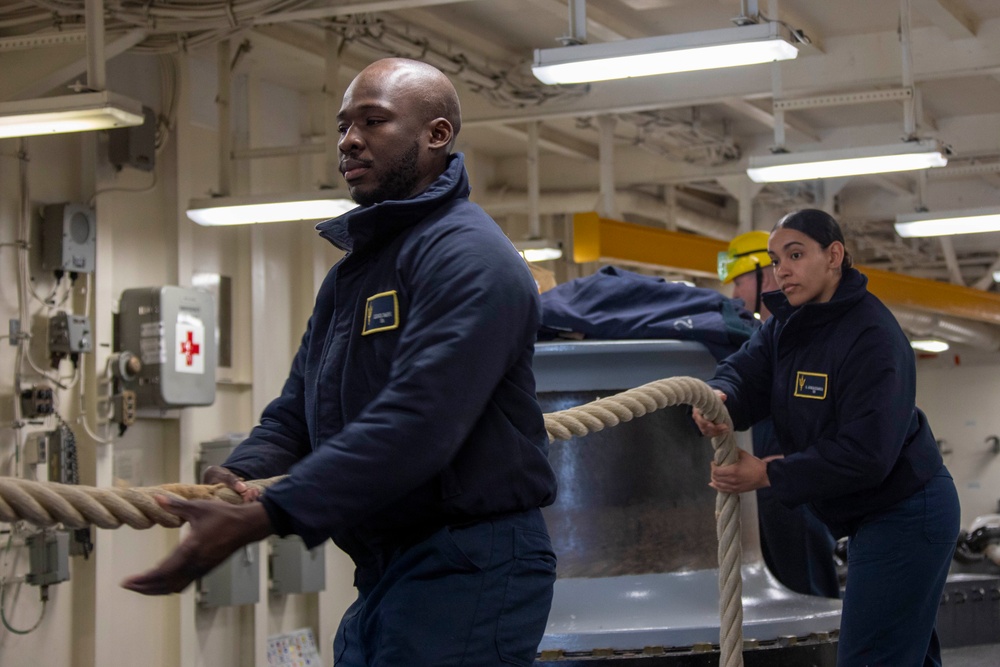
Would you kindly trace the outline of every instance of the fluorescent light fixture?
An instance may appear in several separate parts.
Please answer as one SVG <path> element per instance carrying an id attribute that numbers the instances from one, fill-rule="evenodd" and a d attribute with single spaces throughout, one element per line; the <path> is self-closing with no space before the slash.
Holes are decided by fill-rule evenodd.
<path id="1" fill-rule="evenodd" d="M 795 181 L 914 170 L 945 166 L 947 162 L 947 150 L 938 140 L 920 140 L 887 145 L 797 153 L 777 153 L 766 156 L 750 156 L 747 174 L 751 180 L 759 183 Z"/>
<path id="2" fill-rule="evenodd" d="M 595 44 L 586 44 L 547 49 L 536 49 L 532 69 L 535 76 L 544 84 L 569 84 L 756 64 L 795 58 L 799 54 L 788 29 L 778 23 L 763 23 L 708 31 L 660 36 Z"/>
<path id="3" fill-rule="evenodd" d="M 896 233 L 905 238 L 937 236 L 1000 231 L 1000 206 L 986 208 L 959 210 L 940 212 L 926 212 L 897 215 L 895 226 Z"/>
<path id="4" fill-rule="evenodd" d="M 514 242 L 514 246 L 523 257 L 529 262 L 546 261 L 558 259 L 563 256 L 562 244 L 556 241 L 544 239 L 530 239 L 528 240 Z"/>
<path id="5" fill-rule="evenodd" d="M 142 105 L 138 102 L 107 91 L 100 91 L 44 98 L 0 103 L 0 138 L 4 138 L 99 130 L 141 125 L 143 121 Z"/>
<path id="6" fill-rule="evenodd" d="M 915 340 L 911 341 L 911 347 L 915 350 L 932 353 L 938 353 L 946 351 L 950 348 L 947 342 L 935 339 L 925 339 L 923 340 Z"/>
<path id="7" fill-rule="evenodd" d="M 336 217 L 354 208 L 358 205 L 336 190 L 286 195 L 267 195 L 236 197 L 221 197 L 208 199 L 192 200 L 186 215 L 196 223 L 206 226 L 220 226 L 302 220 L 320 220 Z"/>

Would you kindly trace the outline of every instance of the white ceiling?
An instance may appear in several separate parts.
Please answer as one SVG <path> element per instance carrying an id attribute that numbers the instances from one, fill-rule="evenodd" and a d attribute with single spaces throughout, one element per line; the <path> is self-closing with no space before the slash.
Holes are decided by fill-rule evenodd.
<path id="1" fill-rule="evenodd" d="M 450 71 L 461 90 L 465 121 L 460 148 L 491 164 L 488 191 L 523 194 L 527 184 L 525 123 L 539 121 L 542 151 L 540 178 L 543 198 L 570 193 L 596 196 L 599 188 L 598 117 L 615 116 L 614 177 L 617 192 L 639 192 L 655 203 L 672 184 L 681 187 L 681 202 L 735 225 L 738 207 L 721 183 L 738 181 L 750 155 L 765 154 L 774 143 L 772 101 L 786 99 L 902 88 L 904 71 L 899 35 L 901 7 L 910 6 L 913 79 L 923 112 L 918 115 L 918 135 L 942 139 L 954 149 L 951 167 L 923 179 L 917 173 L 855 178 L 843 184 L 804 183 L 767 187 L 758 197 L 756 226 L 769 227 L 780 210 L 829 203 L 837 186 L 836 210 L 864 262 L 918 275 L 958 280 L 957 272 L 948 272 L 949 254 L 939 241 L 902 242 L 892 234 L 892 217 L 923 204 L 932 210 L 997 205 L 1000 199 L 1000 97 L 1000 3 L 995 0 L 759 0 L 761 13 L 803 30 L 812 42 L 795 61 L 729 70 L 663 76 L 554 89 L 540 85 L 529 74 L 533 49 L 554 47 L 570 30 L 566 0 L 387 0 L 348 3 L 277 0 L 108 2 L 107 27 L 113 38 L 138 27 L 150 33 L 134 49 L 147 52 L 176 50 L 180 35 L 195 52 L 226 36 L 253 45 L 239 65 L 261 77 L 318 97 L 325 77 L 325 36 L 329 30 L 345 38 L 341 64 L 345 79 L 374 58 L 390 54 L 420 56 Z M 742 8 L 739 0 L 592 0 L 587 6 L 587 41 L 598 42 L 729 27 Z M 786 112 L 786 148 L 791 151 L 897 142 L 904 136 L 903 105 L 899 102 L 878 102 Z M 80 29 L 83 0 L 0 1 L 0 38 L 53 33 L 56 15 L 64 33 Z M 77 57 L 80 45 L 16 50 L 0 46 L 0 99 L 13 99 L 25 87 L 59 68 L 62 59 Z M 964 284 L 977 284 L 998 258 L 1000 234 L 953 239 L 954 260 Z M 981 173 L 957 174 L 954 166 L 987 165 Z M 225 13 L 231 3 L 233 22 Z"/>

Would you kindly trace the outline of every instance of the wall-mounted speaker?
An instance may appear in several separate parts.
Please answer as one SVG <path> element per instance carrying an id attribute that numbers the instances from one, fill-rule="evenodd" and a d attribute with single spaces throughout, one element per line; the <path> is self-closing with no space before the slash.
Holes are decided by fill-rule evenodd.
<path id="1" fill-rule="evenodd" d="M 95 267 L 96 249 L 96 217 L 93 209 L 83 204 L 71 203 L 45 205 L 42 212 L 42 265 L 45 270 L 84 273 L 93 272 Z"/>

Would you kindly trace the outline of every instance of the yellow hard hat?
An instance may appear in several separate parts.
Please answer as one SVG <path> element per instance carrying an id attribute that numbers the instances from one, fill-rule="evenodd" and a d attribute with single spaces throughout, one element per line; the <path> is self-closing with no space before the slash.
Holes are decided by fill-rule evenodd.
<path id="1" fill-rule="evenodd" d="M 748 232 L 735 237 L 730 243 L 727 251 L 720 252 L 718 256 L 718 274 L 721 281 L 726 285 L 738 276 L 755 270 L 758 266 L 762 268 L 772 265 L 772 261 L 767 252 L 768 232 L 759 230 Z"/>

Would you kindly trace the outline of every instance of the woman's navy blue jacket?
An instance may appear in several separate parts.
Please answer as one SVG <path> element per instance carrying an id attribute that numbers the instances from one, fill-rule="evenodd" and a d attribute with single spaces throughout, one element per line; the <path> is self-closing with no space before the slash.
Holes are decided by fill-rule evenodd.
<path id="1" fill-rule="evenodd" d="M 317 226 L 322 236 L 349 253 L 329 271 L 318 293 L 311 318 L 281 395 L 264 410 L 260 423 L 223 465 L 249 480 L 290 473 L 290 477 L 269 488 L 262 501 L 278 534 L 299 534 L 310 548 L 330 537 L 360 565 L 378 562 L 394 549 L 445 525 L 547 505 L 554 501 L 557 482 L 547 459 L 547 439 L 532 372 L 533 345 L 540 318 L 538 289 L 526 265 L 491 217 L 468 200 L 469 184 L 462 156 L 456 153 L 442 176 L 417 197 L 360 208 Z"/>
<path id="2" fill-rule="evenodd" d="M 838 537 L 851 534 L 866 515 L 886 508 L 920 489 L 943 464 L 937 444 L 924 414 L 915 405 L 915 359 L 908 341 L 890 311 L 866 289 L 868 279 L 854 268 L 846 270 L 831 301 L 792 307 L 781 292 L 766 293 L 763 299 L 773 315 L 739 351 L 722 361 L 709 384 L 727 394 L 726 406 L 738 431 L 742 430 L 771 414 L 784 458 L 769 462 L 767 469 L 773 495 L 788 506 L 808 502 Z"/>

